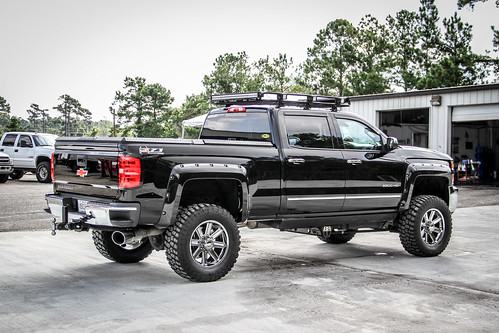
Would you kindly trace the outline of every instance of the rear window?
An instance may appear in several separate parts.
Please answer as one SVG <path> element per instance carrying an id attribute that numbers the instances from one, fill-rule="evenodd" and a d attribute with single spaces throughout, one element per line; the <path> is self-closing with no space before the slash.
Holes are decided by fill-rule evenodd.
<path id="1" fill-rule="evenodd" d="M 7 134 L 4 139 L 3 143 L 1 144 L 4 146 L 14 146 L 15 141 L 17 137 L 17 134 Z"/>
<path id="2" fill-rule="evenodd" d="M 214 139 L 231 140 L 254 141 L 260 141 L 271 142 L 271 133 L 268 114 L 267 112 L 234 112 L 232 113 L 212 113 L 207 118 L 200 136 L 201 139 Z"/>

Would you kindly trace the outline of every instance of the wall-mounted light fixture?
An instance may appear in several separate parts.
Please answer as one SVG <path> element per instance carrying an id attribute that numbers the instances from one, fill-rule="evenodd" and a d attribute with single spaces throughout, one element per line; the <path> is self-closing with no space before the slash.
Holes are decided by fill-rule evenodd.
<path id="1" fill-rule="evenodd" d="M 438 95 L 435 95 L 431 97 L 430 104 L 433 106 L 441 106 L 442 97 Z"/>

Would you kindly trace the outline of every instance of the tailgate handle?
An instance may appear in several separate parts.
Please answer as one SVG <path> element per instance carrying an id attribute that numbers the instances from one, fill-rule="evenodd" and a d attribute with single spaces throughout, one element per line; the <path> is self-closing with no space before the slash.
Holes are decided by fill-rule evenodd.
<path id="1" fill-rule="evenodd" d="M 296 165 L 298 164 L 302 164 L 305 163 L 305 160 L 302 158 L 290 158 L 289 157 L 288 162 Z"/>

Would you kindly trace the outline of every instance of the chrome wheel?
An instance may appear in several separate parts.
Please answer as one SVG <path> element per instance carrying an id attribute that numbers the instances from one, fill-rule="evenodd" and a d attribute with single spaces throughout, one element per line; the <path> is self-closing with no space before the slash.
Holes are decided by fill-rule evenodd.
<path id="1" fill-rule="evenodd" d="M 442 237 L 445 233 L 445 220 L 442 214 L 438 209 L 433 208 L 426 211 L 421 220 L 420 229 L 421 235 L 423 242 L 429 245 L 435 245 L 441 241 Z"/>
<path id="2" fill-rule="evenodd" d="M 208 220 L 198 225 L 191 235 L 190 242 L 190 251 L 192 259 L 199 265 L 203 267 L 212 267 L 217 265 L 223 261 L 226 255 L 229 244 L 228 234 L 223 225 L 216 221 L 212 220 Z"/>

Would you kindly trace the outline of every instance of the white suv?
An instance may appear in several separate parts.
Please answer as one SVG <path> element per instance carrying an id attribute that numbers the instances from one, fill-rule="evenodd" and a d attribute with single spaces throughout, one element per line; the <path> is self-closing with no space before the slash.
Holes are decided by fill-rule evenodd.
<path id="1" fill-rule="evenodd" d="M 3 136 L 0 142 L 0 151 L 9 155 L 12 160 L 14 172 L 9 176 L 14 179 L 19 179 L 23 176 L 25 172 L 35 172 L 38 182 L 49 183 L 52 181 L 51 174 L 51 157 L 54 150 L 54 144 L 57 136 L 51 134 L 27 132 L 6 132 Z"/>

